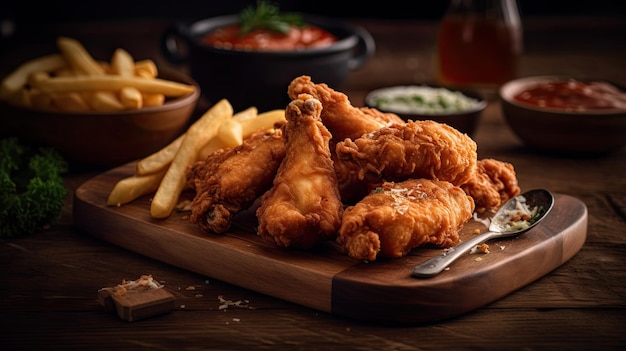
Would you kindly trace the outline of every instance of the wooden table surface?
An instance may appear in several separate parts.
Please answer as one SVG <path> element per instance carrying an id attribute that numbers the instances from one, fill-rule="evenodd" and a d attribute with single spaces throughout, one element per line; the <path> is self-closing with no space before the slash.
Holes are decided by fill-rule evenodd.
<path id="1" fill-rule="evenodd" d="M 420 325 L 386 326 L 341 318 L 267 296 L 171 266 L 98 240 L 73 228 L 72 199 L 68 196 L 61 223 L 48 231 L 0 242 L 0 344 L 4 350 L 49 349 L 120 350 L 228 350 L 251 349 L 328 350 L 424 350 L 447 349 L 540 350 L 617 350 L 626 348 L 626 258 L 626 150 L 595 158 L 569 158 L 546 155 L 526 149 L 504 123 L 497 100 L 491 99 L 475 136 L 480 158 L 492 157 L 510 162 L 515 166 L 521 187 L 525 189 L 540 187 L 576 197 L 587 205 L 589 216 L 587 239 L 581 250 L 570 260 L 543 278 L 489 305 L 453 319 Z M 592 74 L 626 84 L 625 18 L 530 18 L 525 21 L 525 50 L 520 74 Z M 436 22 L 364 20 L 354 20 L 372 33 L 377 43 L 377 54 L 360 70 L 353 73 L 342 89 L 358 106 L 369 89 L 400 82 L 434 80 L 434 45 L 437 27 Z M 54 47 L 53 40 L 59 34 L 72 36 L 86 43 L 90 49 L 123 47 L 142 57 L 151 57 L 161 65 L 168 65 L 159 51 L 158 36 L 169 23 L 159 20 L 111 23 L 72 23 L 48 30 L 34 39 L 13 43 L 11 50 L 3 50 L 0 65 L 3 75 L 17 63 Z M 123 279 L 135 279 L 149 273 L 166 285 L 176 296 L 176 309 L 169 314 L 130 323 L 104 312 L 97 303 L 97 289 L 118 284 Z M 71 191 L 104 169 L 74 170 L 66 176 L 66 187 Z M 221 299 L 242 302 L 242 306 L 219 309 Z"/>

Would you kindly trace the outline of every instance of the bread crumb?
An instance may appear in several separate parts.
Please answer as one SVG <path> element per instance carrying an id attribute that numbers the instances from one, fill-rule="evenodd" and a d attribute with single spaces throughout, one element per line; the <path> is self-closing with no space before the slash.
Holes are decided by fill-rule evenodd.
<path id="1" fill-rule="evenodd" d="M 477 245 L 471 249 L 470 254 L 474 254 L 478 253 L 487 254 L 489 253 L 489 245 L 488 245 L 484 243 L 483 244 Z"/>

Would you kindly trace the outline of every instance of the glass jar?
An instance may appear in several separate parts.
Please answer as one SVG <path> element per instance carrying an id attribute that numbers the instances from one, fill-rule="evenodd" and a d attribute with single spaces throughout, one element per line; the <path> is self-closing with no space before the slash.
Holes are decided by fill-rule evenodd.
<path id="1" fill-rule="evenodd" d="M 452 0 L 441 22 L 437 42 L 438 81 L 444 85 L 462 87 L 475 87 L 495 88 L 503 83 L 516 77 L 519 58 L 523 50 L 522 33 L 522 26 L 516 0 Z"/>

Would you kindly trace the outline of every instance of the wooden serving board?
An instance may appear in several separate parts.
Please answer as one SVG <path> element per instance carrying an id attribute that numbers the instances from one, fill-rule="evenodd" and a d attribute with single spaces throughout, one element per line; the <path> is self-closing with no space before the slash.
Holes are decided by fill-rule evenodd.
<path id="1" fill-rule="evenodd" d="M 82 184 L 74 194 L 74 225 L 88 234 L 132 251 L 190 271 L 311 308 L 345 317 L 380 323 L 400 324 L 430 322 L 454 317 L 486 305 L 519 289 L 549 273 L 567 261 L 579 251 L 586 239 L 588 214 L 586 205 L 576 198 L 562 194 L 555 194 L 555 205 L 546 218 L 536 227 L 519 237 L 490 241 L 490 254 L 466 254 L 443 272 L 433 278 L 423 279 L 411 277 L 412 267 L 426 259 L 441 253 L 441 248 L 417 248 L 408 256 L 398 259 L 367 262 L 355 260 L 339 252 L 333 242 L 314 251 L 299 251 L 279 248 L 263 240 L 250 230 L 256 224 L 253 210 L 238 215 L 231 231 L 222 235 L 206 234 L 188 220 L 189 212 L 176 212 L 166 219 L 152 219 L 149 214 L 150 195 L 123 206 L 113 207 L 105 205 L 108 194 L 118 180 L 134 173 L 135 162 L 104 172 Z M 461 239 L 474 235 L 475 229 L 486 230 L 483 225 L 472 220 L 461 231 Z M 194 193 L 186 193 L 182 196 L 192 199 Z"/>

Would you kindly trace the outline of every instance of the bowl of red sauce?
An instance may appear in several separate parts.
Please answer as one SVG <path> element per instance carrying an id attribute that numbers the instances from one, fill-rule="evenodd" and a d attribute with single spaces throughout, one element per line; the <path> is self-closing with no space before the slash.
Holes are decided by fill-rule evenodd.
<path id="1" fill-rule="evenodd" d="M 549 76 L 535 76 L 515 79 L 500 86 L 499 93 L 503 115 L 505 120 L 517 136 L 529 147 L 540 150 L 577 155 L 594 155 L 610 153 L 622 149 L 626 142 L 626 88 L 621 84 L 604 79 Z"/>
<path id="2" fill-rule="evenodd" d="M 290 102 L 287 93 L 288 84 L 295 78 L 301 75 L 311 76 L 313 80 L 337 87 L 344 83 L 351 72 L 363 66 L 374 53 L 375 45 L 373 38 L 364 28 L 350 24 L 338 19 L 295 13 L 281 13 L 276 7 L 269 10 L 296 20 L 282 24 L 282 32 L 266 26 L 243 28 L 246 24 L 242 18 L 259 9 L 265 3 L 259 3 L 256 8 L 248 7 L 238 14 L 207 18 L 188 23 L 175 23 L 163 33 L 161 42 L 164 55 L 171 63 L 187 65 L 191 75 L 201 86 L 203 95 L 211 102 L 226 97 L 237 111 L 254 105 L 260 110 L 283 108 Z"/>

